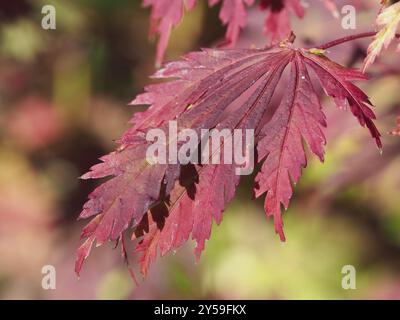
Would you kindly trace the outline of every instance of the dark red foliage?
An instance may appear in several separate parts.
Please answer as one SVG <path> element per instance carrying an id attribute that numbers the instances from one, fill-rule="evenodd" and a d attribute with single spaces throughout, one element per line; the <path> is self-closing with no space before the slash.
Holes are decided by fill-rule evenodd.
<path id="1" fill-rule="evenodd" d="M 151 18 L 150 35 L 158 34 L 160 36 L 158 41 L 156 63 L 161 65 L 172 29 L 178 25 L 182 20 L 185 9 L 189 11 L 193 9 L 198 0 L 143 0 L 144 7 L 151 7 Z M 287 37 L 291 31 L 290 20 L 290 14 L 293 14 L 300 18 L 304 17 L 305 11 L 300 0 L 261 0 L 259 8 L 267 11 L 264 31 L 268 38 L 269 43 L 275 43 Z M 227 26 L 226 41 L 229 46 L 234 46 L 238 39 L 240 31 L 246 26 L 247 18 L 246 8 L 255 4 L 255 0 L 207 0 L 210 7 L 222 2 L 219 17 L 223 24 Z"/>
<path id="2" fill-rule="evenodd" d="M 311 82 L 310 69 L 317 76 L 326 94 L 332 97 L 339 108 L 349 108 L 363 126 L 367 126 L 380 148 L 380 135 L 373 122 L 374 116 L 367 97 L 352 81 L 367 79 L 360 71 L 343 67 L 331 61 L 319 51 L 295 48 L 289 40 L 266 49 L 236 50 L 217 50 L 207 49 L 187 54 L 182 60 L 169 63 L 155 74 L 155 78 L 172 80 L 148 86 L 145 92 L 132 101 L 132 105 L 149 104 L 149 110 L 134 115 L 131 128 L 120 138 L 118 150 L 102 158 L 102 163 L 95 165 L 83 179 L 112 177 L 91 193 L 80 217 L 93 219 L 82 232 L 82 238 L 86 239 L 78 251 L 76 270 L 78 274 L 95 241 L 98 246 L 109 240 L 119 241 L 129 229 L 139 242 L 136 249 L 139 253 L 142 273 L 146 273 L 149 265 L 156 257 L 158 251 L 162 255 L 178 248 L 191 237 L 197 242 L 195 252 L 198 257 L 210 235 L 213 221 L 220 224 L 224 209 L 234 196 L 240 178 L 235 174 L 236 164 L 210 165 L 149 164 L 144 156 L 149 145 L 145 138 L 146 131 L 154 127 L 166 130 L 170 120 L 177 120 L 178 129 L 253 129 L 256 133 L 257 161 L 263 165 L 256 178 L 255 192 L 258 197 L 266 193 L 265 207 L 266 215 L 274 217 L 276 231 L 284 241 L 281 206 L 288 207 L 292 192 L 292 182 L 297 182 L 306 163 L 303 141 L 308 145 L 309 149 L 323 161 L 325 140 L 323 129 L 326 125 L 320 102 Z M 272 105 L 271 100 L 285 70 L 290 65 L 290 75 L 285 95 L 278 107 Z M 262 121 L 267 113 L 272 113 L 272 118 L 266 123 Z"/>

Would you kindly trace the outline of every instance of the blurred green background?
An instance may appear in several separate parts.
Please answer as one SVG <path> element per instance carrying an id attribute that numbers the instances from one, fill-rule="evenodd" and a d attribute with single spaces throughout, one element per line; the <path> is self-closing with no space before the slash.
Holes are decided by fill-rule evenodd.
<path id="1" fill-rule="evenodd" d="M 382 65 L 398 66 L 398 55 L 390 50 L 371 71 L 375 79 L 362 86 L 377 106 L 378 125 L 384 135 L 384 154 L 380 155 L 365 129 L 360 128 L 349 112 L 336 110 L 328 99 L 323 100 L 329 124 L 326 163 L 322 165 L 311 157 L 300 183 L 295 189 L 295 197 L 284 217 L 287 242 L 282 244 L 274 233 L 272 221 L 265 218 L 262 200 L 252 201 L 252 178 L 244 180 L 233 203 L 227 208 L 222 226 L 214 226 L 213 233 L 200 262 L 196 265 L 192 252 L 193 244 L 189 243 L 174 255 L 158 259 L 146 279 L 139 279 L 139 286 L 132 281 L 118 251 L 111 244 L 95 249 L 85 265 L 79 280 L 75 275 L 73 266 L 80 230 L 85 222 L 75 221 L 87 196 L 97 183 L 78 180 L 97 159 L 115 148 L 115 141 L 128 127 L 128 121 L 135 109 L 127 105 L 149 80 L 148 76 L 154 72 L 155 40 L 148 40 L 149 10 L 141 7 L 140 0 L 103 0 L 39 1 L 20 0 L 0 3 L 0 298 L 39 299 L 228 299 L 400 299 L 400 138 L 385 134 L 395 126 L 396 115 L 400 114 L 399 69 L 384 73 Z M 188 14 L 171 39 L 166 58 L 173 59 L 186 52 L 217 43 L 225 35 L 218 19 L 219 6 L 207 10 L 206 1 L 200 1 L 195 10 Z M 324 42 L 348 34 L 372 29 L 377 7 L 358 13 L 358 30 L 342 30 L 340 21 L 332 16 L 320 2 L 314 1 L 304 20 L 293 20 L 299 45 Z M 248 15 L 249 26 L 242 32 L 238 47 L 261 46 L 265 44 L 262 28 L 265 14 L 255 7 Z M 360 66 L 368 40 L 333 48 L 329 56 L 346 65 Z M 55 5 L 57 15 L 57 30 L 41 29 L 41 7 L 46 4 Z M 57 273 L 57 290 L 42 290 L 43 265 L 55 265 Z M 357 272 L 357 290 L 344 290 L 341 285 L 344 265 L 353 265 Z"/>

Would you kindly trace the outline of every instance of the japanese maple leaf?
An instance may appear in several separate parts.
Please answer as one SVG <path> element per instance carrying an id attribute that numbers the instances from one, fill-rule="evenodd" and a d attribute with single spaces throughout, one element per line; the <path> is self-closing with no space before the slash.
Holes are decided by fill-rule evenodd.
<path id="1" fill-rule="evenodd" d="M 393 40 L 396 36 L 396 31 L 398 26 L 400 22 L 400 2 L 397 2 L 387 7 L 384 7 L 380 13 L 377 18 L 376 23 L 381 29 L 376 35 L 373 41 L 368 48 L 368 54 L 364 62 L 363 70 L 365 71 L 368 67 L 372 65 L 378 56 L 384 48 L 387 49 Z M 383 4 L 386 5 L 389 1 L 383 1 Z M 397 49 L 400 50 L 400 44 Z"/>
<path id="2" fill-rule="evenodd" d="M 151 7 L 151 18 L 150 35 L 160 35 L 157 46 L 156 61 L 157 65 L 161 65 L 165 54 L 172 29 L 178 25 L 182 20 L 185 9 L 189 11 L 193 9 L 198 0 L 143 0 L 144 7 Z M 302 4 L 301 0 L 260 0 L 260 6 L 261 10 L 267 10 L 267 15 L 264 30 L 270 44 L 276 43 L 289 35 L 291 31 L 290 17 L 291 13 L 300 18 L 303 18 L 305 14 L 305 9 Z M 226 45 L 233 48 L 237 42 L 240 32 L 246 25 L 247 21 L 247 8 L 255 4 L 255 0 L 207 0 L 210 7 L 214 6 L 219 3 L 222 3 L 219 15 L 223 25 L 227 25 L 227 30 L 225 36 Z M 339 16 L 335 3 L 331 0 L 322 0 L 335 17 Z"/>
<path id="3" fill-rule="evenodd" d="M 223 0 L 223 4 L 219 16 L 224 25 L 228 26 L 225 38 L 230 46 L 235 45 L 237 41 L 239 36 L 240 30 L 246 26 L 246 20 L 247 16 L 246 9 L 246 5 L 250 6 L 254 4 L 254 0 Z M 219 0 L 209 0 L 210 7 L 221 1 Z"/>
<path id="4" fill-rule="evenodd" d="M 183 17 L 183 13 L 185 6 L 187 10 L 192 10 L 198 0 L 144 0 L 143 3 L 144 7 L 152 6 L 151 15 L 150 35 L 160 34 L 160 38 L 157 45 L 156 64 L 161 65 L 168 43 L 172 29 L 180 23 Z"/>
<path id="5" fill-rule="evenodd" d="M 188 10 L 192 10 L 196 4 L 198 0 L 144 0 L 143 4 L 145 7 L 152 6 L 151 17 L 150 35 L 160 34 L 160 38 L 158 42 L 157 49 L 156 64 L 161 65 L 168 43 L 172 29 L 180 23 L 183 17 L 184 7 Z M 247 15 L 246 10 L 246 6 L 250 6 L 254 4 L 254 0 L 223 0 L 221 10 L 219 16 L 223 24 L 227 25 L 227 29 L 225 38 L 229 45 L 233 46 L 237 41 L 240 31 L 246 24 L 246 19 Z M 211 7 L 215 5 L 221 0 L 209 0 L 208 2 Z"/>
<path id="6" fill-rule="evenodd" d="M 275 43 L 287 37 L 291 31 L 290 16 L 291 13 L 295 14 L 298 18 L 303 18 L 305 11 L 302 5 L 300 0 L 261 0 L 260 5 L 261 9 L 267 10 L 267 14 L 264 31 L 267 36 L 269 36 L 270 43 Z"/>
<path id="7" fill-rule="evenodd" d="M 233 199 L 239 178 L 235 173 L 233 166 L 223 165 L 208 165 L 208 166 L 196 168 L 194 176 L 198 182 L 193 181 L 185 186 L 178 183 L 176 187 L 167 200 L 156 207 L 145 217 L 142 228 L 148 230 L 136 248 L 136 252 L 140 253 L 141 270 L 144 275 L 147 273 L 150 263 L 156 259 L 158 249 L 162 256 L 172 250 L 176 250 L 188 240 L 191 234 L 193 239 L 197 242 L 195 251 L 198 258 L 201 252 L 204 248 L 205 241 L 210 238 L 212 224 L 214 220 L 218 225 L 222 220 L 222 214 L 227 203 Z M 210 185 L 214 185 L 216 182 L 220 186 L 213 192 L 209 192 Z M 134 234 L 134 238 L 143 234 Z"/>
<path id="8" fill-rule="evenodd" d="M 136 249 L 140 254 L 141 269 L 144 275 L 159 251 L 162 255 L 178 248 L 191 237 L 196 241 L 196 256 L 200 256 L 206 241 L 210 236 L 213 221 L 220 223 L 225 207 L 234 196 L 239 180 L 236 171 L 239 165 L 235 163 L 209 164 L 149 164 L 144 157 L 149 144 L 145 138 L 146 132 L 154 127 L 167 131 L 170 120 L 176 120 L 179 129 L 191 129 L 199 133 L 201 129 L 249 129 L 254 130 L 258 160 L 263 166 L 256 179 L 256 196 L 266 193 L 265 208 L 267 215 L 274 217 L 276 231 L 284 241 L 281 205 L 288 206 L 292 193 L 292 182 L 297 182 L 306 163 L 302 141 L 306 142 L 312 152 L 322 160 L 325 141 L 323 129 L 326 125 L 318 97 L 312 85 L 309 70 L 313 70 L 325 91 L 340 108 L 349 108 L 363 126 L 367 126 L 381 148 L 380 135 L 373 122 L 374 112 L 367 106 L 371 104 L 366 95 L 351 81 L 367 79 L 360 71 L 343 67 L 333 62 L 323 55 L 321 50 L 297 49 L 289 40 L 266 49 L 236 50 L 214 50 L 208 49 L 186 55 L 182 60 L 170 63 L 154 75 L 159 78 L 173 78 L 169 81 L 147 87 L 146 92 L 135 99 L 132 104 L 151 104 L 148 110 L 133 117 L 132 126 L 119 141 L 120 146 L 116 151 L 102 158 L 102 163 L 94 166 L 83 178 L 112 177 L 91 194 L 81 214 L 81 218 L 93 217 L 92 221 L 83 229 L 82 236 L 86 240 L 78 250 L 75 272 L 79 273 L 83 262 L 87 257 L 93 244 L 122 240 L 125 233 L 130 229 L 139 243 Z M 289 64 L 291 69 L 290 77 L 285 96 L 278 108 L 270 104 L 284 71 Z M 273 116 L 266 122 L 266 114 Z M 218 147 L 223 148 L 224 140 Z"/>
<path id="9" fill-rule="evenodd" d="M 306 157 L 304 152 L 302 140 L 306 141 L 313 153 L 323 161 L 325 140 L 322 128 L 326 126 L 325 117 L 321 110 L 319 99 L 312 86 L 310 78 L 303 59 L 300 54 L 296 54 L 293 63 L 289 83 L 287 89 L 288 94 L 285 96 L 270 122 L 262 129 L 260 141 L 258 145 L 258 155 L 260 160 L 266 158 L 261 170 L 256 179 L 257 184 L 256 193 L 257 197 L 266 192 L 265 210 L 268 215 L 274 215 L 276 231 L 280 236 L 281 240 L 285 240 L 281 215 L 281 203 L 287 209 L 292 195 L 291 178 L 293 183 L 297 183 L 301 175 L 301 168 L 306 166 Z"/>

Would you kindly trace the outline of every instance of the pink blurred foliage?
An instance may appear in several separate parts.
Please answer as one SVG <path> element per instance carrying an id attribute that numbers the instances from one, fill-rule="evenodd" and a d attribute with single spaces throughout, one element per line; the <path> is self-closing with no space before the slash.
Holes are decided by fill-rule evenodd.
<path id="1" fill-rule="evenodd" d="M 11 138 L 16 142 L 29 150 L 37 150 L 46 147 L 55 141 L 62 134 L 63 126 L 60 117 L 58 116 L 54 107 L 47 101 L 41 98 L 34 96 L 25 98 L 13 108 L 10 115 L 6 121 L 7 130 Z"/>

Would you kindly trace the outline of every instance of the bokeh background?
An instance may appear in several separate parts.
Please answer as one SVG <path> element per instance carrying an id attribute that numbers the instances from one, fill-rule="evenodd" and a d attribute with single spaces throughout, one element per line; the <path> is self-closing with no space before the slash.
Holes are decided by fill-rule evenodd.
<path id="1" fill-rule="evenodd" d="M 159 259 L 145 280 L 137 276 L 139 284 L 133 282 L 118 252 L 111 244 L 93 250 L 78 280 L 74 272 L 75 251 L 79 244 L 79 233 L 85 222 L 76 220 L 87 195 L 97 183 L 78 179 L 99 157 L 115 149 L 115 141 L 128 127 L 128 120 L 137 109 L 126 106 L 149 80 L 148 76 L 155 71 L 155 41 L 148 38 L 149 10 L 141 7 L 140 1 L 130 0 L 31 0 L 0 0 L 0 299 L 228 299 L 400 299 L 400 138 L 386 134 L 395 127 L 396 116 L 400 115 L 399 56 L 390 49 L 371 70 L 372 80 L 361 85 L 376 105 L 377 123 L 384 136 L 384 151 L 381 156 L 365 129 L 360 128 L 349 112 L 337 110 L 327 98 L 323 100 L 328 119 L 326 164 L 322 165 L 311 157 L 289 209 L 284 216 L 287 243 L 282 244 L 274 233 L 272 221 L 265 218 L 262 200 L 252 201 L 252 178 L 244 179 L 235 201 L 228 206 L 222 226 L 214 226 L 213 233 L 200 262 L 196 264 L 192 252 L 193 244 L 189 243 L 175 254 Z M 367 8 L 357 12 L 357 30 L 345 30 L 320 1 L 310 1 L 305 20 L 292 19 L 299 46 L 317 44 L 349 34 L 374 29 L 374 19 L 378 6 L 370 1 L 361 1 Z M 210 10 L 202 0 L 194 11 L 186 15 L 184 21 L 172 35 L 167 55 L 168 59 L 173 59 L 188 51 L 216 45 L 223 37 L 224 31 L 218 19 L 218 6 Z M 249 12 L 248 27 L 242 32 L 239 47 L 262 46 L 267 42 L 262 32 L 265 13 L 255 8 Z M 345 65 L 360 67 L 368 39 L 332 49 L 328 56 Z M 57 12 L 57 29 L 46 31 L 41 28 L 41 7 L 47 4 L 55 5 Z M 357 290 L 343 290 L 341 269 L 344 265 L 353 265 L 357 271 Z M 54 265 L 57 272 L 57 290 L 43 290 L 41 269 L 45 265 Z M 353 1 L 337 1 L 340 7 Z M 135 255 L 130 260 L 135 265 Z"/>

